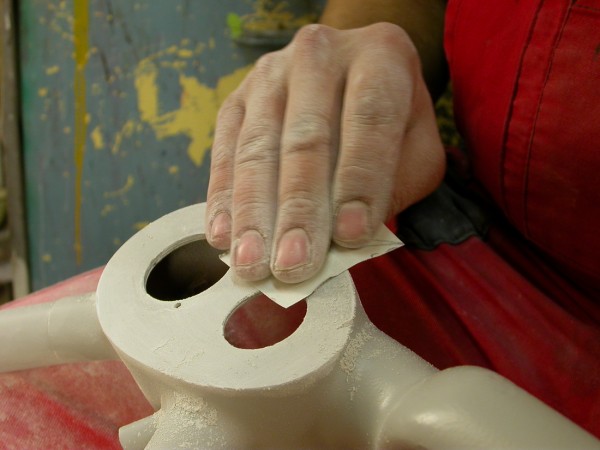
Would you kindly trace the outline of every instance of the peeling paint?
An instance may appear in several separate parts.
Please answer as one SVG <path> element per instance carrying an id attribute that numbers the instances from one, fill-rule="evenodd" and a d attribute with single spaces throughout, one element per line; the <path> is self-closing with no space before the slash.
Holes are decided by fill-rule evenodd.
<path id="1" fill-rule="evenodd" d="M 115 206 L 111 204 L 106 204 L 101 211 L 100 214 L 103 217 L 105 217 L 113 211 L 115 210 Z"/>
<path id="2" fill-rule="evenodd" d="M 57 74 L 60 70 L 59 66 L 56 65 L 46 68 L 45 73 L 50 76 L 53 75 Z"/>
<path id="3" fill-rule="evenodd" d="M 179 49 L 177 53 L 178 56 L 182 58 L 191 58 L 194 54 L 191 50 L 187 49 Z"/>
<path id="4" fill-rule="evenodd" d="M 102 133 L 100 126 L 96 126 L 90 135 L 92 142 L 93 145 L 96 150 L 100 150 L 104 148 L 105 147 L 103 134 Z"/>
<path id="5" fill-rule="evenodd" d="M 122 143 L 124 138 L 129 138 L 133 135 L 136 130 L 140 128 L 140 125 L 133 120 L 128 120 L 122 127 L 120 131 L 116 133 L 113 145 L 111 148 L 111 154 L 118 154 L 121 148 Z"/>
<path id="6" fill-rule="evenodd" d="M 114 191 L 105 192 L 104 194 L 104 198 L 113 198 L 122 196 L 129 191 L 130 191 L 134 184 L 134 178 L 132 175 L 128 175 L 125 185 L 119 189 L 118 189 Z"/>
<path id="7" fill-rule="evenodd" d="M 179 109 L 161 114 L 159 106 L 159 92 L 157 83 L 159 68 L 152 58 L 146 58 L 139 63 L 135 75 L 135 85 L 138 97 L 138 106 L 141 120 L 148 123 L 152 128 L 158 140 L 182 134 L 190 138 L 187 152 L 190 159 L 197 167 L 201 165 L 205 155 L 211 146 L 218 109 L 226 96 L 236 88 L 253 66 L 249 65 L 220 78 L 214 90 L 203 84 L 195 77 L 180 74 L 179 79 L 181 90 L 181 100 Z"/>
<path id="8" fill-rule="evenodd" d="M 145 221 L 141 221 L 133 224 L 132 227 L 135 231 L 139 231 L 146 227 L 151 222 Z"/>

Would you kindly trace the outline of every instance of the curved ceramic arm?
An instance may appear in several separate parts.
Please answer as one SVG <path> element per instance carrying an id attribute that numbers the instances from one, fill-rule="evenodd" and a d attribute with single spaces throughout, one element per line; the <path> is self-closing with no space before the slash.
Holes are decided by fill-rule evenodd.
<path id="1" fill-rule="evenodd" d="M 463 366 L 444 370 L 425 379 L 407 392 L 396 405 L 384 422 L 379 440 L 380 448 L 417 448 L 473 450 L 486 448 L 505 449 L 600 449 L 600 441 L 540 401 L 498 374 L 486 369 L 470 366 Z"/>
<path id="2" fill-rule="evenodd" d="M 117 356 L 99 325 L 96 312 L 95 293 L 83 294 L 85 295 L 64 298 L 53 302 L 12 309 L 0 312 L 0 372 L 6 372 L 80 361 L 117 359 Z"/>
<path id="3" fill-rule="evenodd" d="M 145 449 L 155 433 L 157 425 L 157 421 L 155 416 L 161 412 L 159 411 L 153 415 L 142 419 L 122 427 L 119 430 L 119 440 L 122 446 L 126 450 L 141 450 Z"/>
<path id="4" fill-rule="evenodd" d="M 326 442 L 327 448 L 371 448 L 384 449 L 413 448 L 471 450 L 491 448 L 498 449 L 537 449 L 562 450 L 571 448 L 600 450 L 600 442 L 593 436 L 542 402 L 500 375 L 487 369 L 471 366 L 463 366 L 437 371 L 420 358 L 366 322 L 364 327 L 353 336 L 340 360 L 337 373 L 321 394 L 315 396 L 315 410 L 323 410 L 321 443 Z M 331 409 L 324 408 L 318 403 L 330 396 Z M 368 441 L 361 441 L 366 436 Z"/>

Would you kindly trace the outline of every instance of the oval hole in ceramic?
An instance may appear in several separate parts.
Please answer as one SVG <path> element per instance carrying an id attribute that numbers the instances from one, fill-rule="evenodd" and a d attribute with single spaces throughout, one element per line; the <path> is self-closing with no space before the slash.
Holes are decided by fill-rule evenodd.
<path id="1" fill-rule="evenodd" d="M 236 348 L 245 349 L 259 349 L 274 345 L 284 340 L 296 331 L 302 323 L 306 315 L 307 309 L 307 301 L 303 300 L 288 308 L 283 308 L 261 293 L 249 299 L 235 309 L 226 322 L 224 328 L 225 339 Z"/>
<path id="2" fill-rule="evenodd" d="M 182 300 L 198 294 L 210 288 L 222 278 L 228 270 L 228 266 L 219 259 L 219 255 L 222 251 L 215 249 L 209 245 L 205 239 L 199 239 L 180 246 L 163 257 L 149 273 L 146 283 L 146 292 L 157 300 L 168 301 Z"/>

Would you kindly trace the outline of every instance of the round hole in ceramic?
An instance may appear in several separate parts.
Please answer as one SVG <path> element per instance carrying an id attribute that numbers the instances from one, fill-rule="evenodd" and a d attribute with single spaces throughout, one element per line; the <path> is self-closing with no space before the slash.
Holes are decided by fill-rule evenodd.
<path id="1" fill-rule="evenodd" d="M 146 283 L 146 292 L 157 300 L 166 301 L 173 301 L 180 300 L 194 296 L 208 289 L 220 280 L 228 270 L 228 266 L 219 259 L 220 250 L 215 249 L 209 245 L 205 239 L 199 239 L 179 246 L 162 258 L 149 273 Z"/>
<path id="2" fill-rule="evenodd" d="M 283 308 L 261 293 L 249 299 L 235 309 L 226 322 L 224 328 L 225 339 L 236 348 L 245 349 L 259 349 L 274 345 L 284 340 L 295 332 L 302 323 L 306 315 L 307 309 L 307 301 L 303 300 L 288 308 Z"/>

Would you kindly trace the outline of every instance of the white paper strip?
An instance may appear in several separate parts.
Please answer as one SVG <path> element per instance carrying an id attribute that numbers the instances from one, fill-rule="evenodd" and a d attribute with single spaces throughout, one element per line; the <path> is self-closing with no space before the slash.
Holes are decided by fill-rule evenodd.
<path id="1" fill-rule="evenodd" d="M 245 282 L 237 279 L 235 283 L 249 285 L 259 290 L 272 300 L 281 306 L 287 308 L 310 295 L 322 284 L 329 279 L 338 275 L 344 271 L 363 261 L 379 256 L 402 246 L 403 244 L 386 226 L 382 224 L 371 242 L 360 249 L 348 249 L 332 243 L 323 267 L 319 273 L 307 281 L 293 284 L 283 283 L 272 276 L 256 282 Z M 230 254 L 226 253 L 219 257 L 230 267 Z"/>

